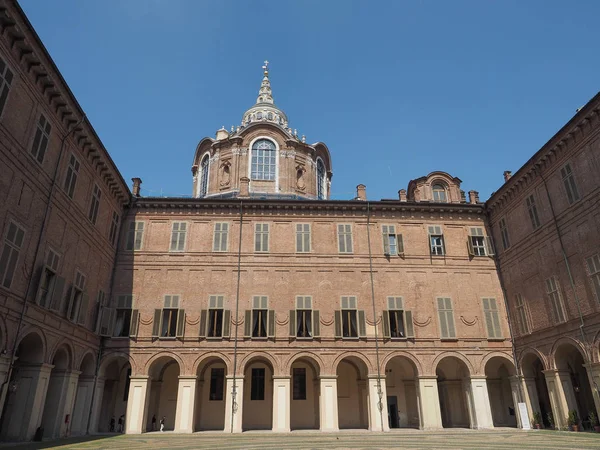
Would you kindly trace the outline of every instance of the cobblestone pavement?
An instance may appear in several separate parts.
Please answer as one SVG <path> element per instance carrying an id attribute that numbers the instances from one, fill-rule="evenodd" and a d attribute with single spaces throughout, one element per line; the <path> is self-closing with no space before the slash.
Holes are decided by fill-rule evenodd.
<path id="1" fill-rule="evenodd" d="M 414 430 L 403 430 L 386 433 L 377 433 L 362 431 L 351 431 L 336 433 L 294 432 L 287 434 L 278 434 L 259 432 L 247 432 L 242 434 L 202 433 L 187 435 L 168 433 L 151 433 L 140 435 L 94 436 L 82 440 L 72 439 L 49 442 L 24 444 L 10 447 L 20 450 L 47 448 L 66 449 L 124 449 L 129 450 L 144 449 L 212 449 L 374 449 L 441 449 L 445 450 L 468 449 L 541 449 L 545 450 L 558 449 L 600 449 L 600 434 L 550 431 L 531 431 L 501 430 L 487 431 L 465 430 L 451 430 L 439 432 L 429 432 Z M 6 444 L 0 447 L 8 448 Z"/>

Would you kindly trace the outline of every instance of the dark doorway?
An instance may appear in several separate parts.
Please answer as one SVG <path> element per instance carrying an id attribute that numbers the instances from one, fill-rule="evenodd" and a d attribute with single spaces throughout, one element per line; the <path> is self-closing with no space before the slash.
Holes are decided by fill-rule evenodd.
<path id="1" fill-rule="evenodd" d="M 388 420 L 390 428 L 399 428 L 399 421 L 397 400 L 397 396 L 387 396 L 388 414 Z"/>

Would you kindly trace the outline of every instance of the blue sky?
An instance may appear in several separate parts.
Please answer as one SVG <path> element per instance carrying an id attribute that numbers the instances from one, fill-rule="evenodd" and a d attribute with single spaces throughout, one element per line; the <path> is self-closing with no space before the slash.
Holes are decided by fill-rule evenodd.
<path id="1" fill-rule="evenodd" d="M 191 163 L 197 143 L 223 126 L 239 125 L 243 112 L 255 102 L 261 79 L 261 63 L 268 58 L 275 103 L 288 114 L 290 124 L 311 143 L 321 141 L 329 146 L 333 161 L 332 198 L 352 199 L 357 183 L 367 184 L 368 199 L 392 198 L 413 179 L 439 169 L 462 179 L 464 191 L 476 189 L 484 200 L 503 183 L 502 171 L 515 171 L 599 91 L 598 24 L 600 1 L 511 1 L 330 1 L 74 0 L 20 0 L 22 6 L 127 181 L 136 176 L 143 178 L 143 195 L 191 195 Z"/>

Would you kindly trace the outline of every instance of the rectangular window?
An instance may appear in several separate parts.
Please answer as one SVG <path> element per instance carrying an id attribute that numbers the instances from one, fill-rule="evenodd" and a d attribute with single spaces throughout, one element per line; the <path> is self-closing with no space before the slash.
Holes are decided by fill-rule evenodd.
<path id="1" fill-rule="evenodd" d="M 177 333 L 177 329 L 179 305 L 179 295 L 165 295 L 164 300 L 164 307 L 162 311 L 162 324 L 160 337 L 176 337 Z"/>
<path id="2" fill-rule="evenodd" d="M 83 303 L 85 285 L 86 281 L 86 277 L 77 270 L 74 283 L 72 287 L 69 304 L 68 304 L 66 313 L 69 320 L 73 322 L 77 322 L 80 316 L 80 313 L 82 309 Z M 81 315 L 85 315 L 85 311 L 84 313 Z M 84 306 L 87 308 L 87 305 Z"/>
<path id="3" fill-rule="evenodd" d="M 172 227 L 171 242 L 170 247 L 170 251 L 184 251 L 186 238 L 187 226 L 187 222 L 173 222 Z"/>
<path id="4" fill-rule="evenodd" d="M 540 223 L 538 215 L 537 208 L 534 195 L 530 195 L 530 196 L 526 198 L 526 204 L 528 211 L 531 223 L 534 230 L 538 228 L 540 225 Z"/>
<path id="5" fill-rule="evenodd" d="M 431 255 L 439 256 L 443 256 L 445 253 L 444 239 L 442 229 L 440 226 L 429 226 L 428 229 L 429 235 L 430 249 Z"/>
<path id="6" fill-rule="evenodd" d="M 119 215 L 114 211 L 113 211 L 110 228 L 109 233 L 109 239 L 112 245 L 114 246 L 116 245 L 116 241 L 119 222 Z"/>
<path id="7" fill-rule="evenodd" d="M 350 224 L 338 224 L 337 229 L 338 227 L 338 249 L 339 253 L 353 253 L 352 228 Z"/>
<path id="8" fill-rule="evenodd" d="M 505 218 L 501 218 L 499 222 L 499 226 L 504 250 L 507 250 L 510 246 L 509 234 Z"/>
<path id="9" fill-rule="evenodd" d="M 94 184 L 93 188 L 93 192 L 88 215 L 89 220 L 94 224 L 96 224 L 99 208 L 101 196 L 101 191 L 97 184 Z"/>
<path id="10" fill-rule="evenodd" d="M 561 170 L 561 175 L 565 188 L 569 204 L 576 202 L 580 198 L 574 175 L 571 168 L 570 164 L 566 164 Z"/>
<path id="11" fill-rule="evenodd" d="M 296 299 L 296 337 L 301 338 L 312 338 L 312 297 L 308 296 L 297 296 Z"/>
<path id="12" fill-rule="evenodd" d="M 265 296 L 254 296 L 253 300 L 252 321 L 252 337 L 263 338 L 267 338 L 268 314 L 268 298 Z"/>
<path id="13" fill-rule="evenodd" d="M 342 337 L 347 338 L 354 338 L 358 337 L 357 298 L 354 296 L 342 296 L 341 299 L 342 328 Z"/>
<path id="14" fill-rule="evenodd" d="M 130 330 L 132 311 L 133 296 L 129 295 L 121 295 L 117 297 L 117 302 L 115 312 L 115 323 L 113 335 L 115 337 L 130 337 Z"/>
<path id="15" fill-rule="evenodd" d="M 142 242 L 144 230 L 144 222 L 130 222 L 128 226 L 127 235 L 126 246 L 126 250 L 140 250 L 142 247 Z"/>
<path id="16" fill-rule="evenodd" d="M 265 368 L 252 368 L 251 381 L 251 400 L 264 400 L 265 388 Z"/>
<path id="17" fill-rule="evenodd" d="M 99 290 L 96 300 L 96 304 L 94 310 L 93 318 L 91 323 L 93 327 L 92 329 L 95 333 L 105 335 L 109 334 L 108 330 L 101 330 L 100 325 L 101 327 L 101 321 L 102 311 L 106 305 L 105 301 L 105 294 L 103 290 Z"/>
<path id="18" fill-rule="evenodd" d="M 306 400 L 307 396 L 306 395 L 306 368 L 293 368 L 293 400 Z"/>
<path id="19" fill-rule="evenodd" d="M 588 271 L 596 297 L 596 298 L 600 303 L 600 253 L 591 257 L 586 260 Z"/>
<path id="20" fill-rule="evenodd" d="M 405 330 L 404 318 L 403 297 L 388 297 L 388 310 L 390 333 L 390 338 L 402 338 L 406 337 Z"/>
<path id="21" fill-rule="evenodd" d="M 516 294 L 515 300 L 516 308 L 517 322 L 520 334 L 529 334 L 529 324 L 527 312 L 525 302 L 521 294 Z"/>
<path id="22" fill-rule="evenodd" d="M 73 198 L 74 193 L 76 186 L 78 174 L 79 172 L 80 164 L 76 157 L 72 153 L 69 159 L 69 164 L 68 166 L 64 184 L 64 189 L 67 194 L 70 198 Z"/>
<path id="23" fill-rule="evenodd" d="M 269 252 L 269 224 L 261 223 L 257 223 L 259 224 L 255 224 L 255 252 Z"/>
<path id="24" fill-rule="evenodd" d="M 0 281 L 3 287 L 10 288 L 14 277 L 17 263 L 24 238 L 24 230 L 20 228 L 17 224 L 11 221 L 9 223 L 7 232 L 5 237 L 3 249 L 0 258 Z"/>
<path id="25" fill-rule="evenodd" d="M 305 252 L 311 252 L 311 241 L 310 224 L 296 224 L 296 251 L 300 253 Z"/>
<path id="26" fill-rule="evenodd" d="M 469 250 L 470 255 L 477 256 L 486 256 L 486 240 L 482 228 L 478 227 L 470 228 L 470 234 L 468 242 Z"/>
<path id="27" fill-rule="evenodd" d="M 6 105 L 8 96 L 13 78 L 13 74 L 12 72 L 2 58 L 0 58 L 0 116 L 2 115 L 5 105 Z"/>
<path id="28" fill-rule="evenodd" d="M 36 303 L 42 307 L 46 308 L 50 308 L 55 284 L 57 280 L 57 276 L 59 260 L 59 256 L 52 249 L 48 249 L 44 266 L 42 270 L 38 292 L 36 298 Z"/>
<path id="29" fill-rule="evenodd" d="M 452 302 L 450 298 L 437 298 L 439 319 L 440 323 L 441 338 L 452 339 L 456 338 L 455 328 L 453 315 Z"/>
<path id="30" fill-rule="evenodd" d="M 497 339 L 502 337 L 502 333 L 500 325 L 499 314 L 496 299 L 494 298 L 483 298 L 482 300 L 487 331 L 489 339 Z"/>
<path id="31" fill-rule="evenodd" d="M 221 401 L 223 400 L 225 373 L 225 368 L 212 368 L 211 371 L 209 401 Z"/>
<path id="32" fill-rule="evenodd" d="M 211 295 L 209 298 L 208 323 L 208 327 L 206 335 L 208 337 L 222 337 L 223 331 L 223 317 L 224 309 L 223 311 L 224 296 L 220 295 Z"/>
<path id="33" fill-rule="evenodd" d="M 391 225 L 382 225 L 382 234 L 384 251 L 384 255 L 397 255 L 402 252 L 399 251 L 399 237 L 395 231 L 395 226 Z"/>
<path id="34" fill-rule="evenodd" d="M 550 306 L 551 320 L 555 323 L 561 323 L 565 321 L 565 316 L 560 293 L 558 281 L 556 277 L 552 277 L 545 280 L 546 287 L 546 291 L 549 299 Z"/>
<path id="35" fill-rule="evenodd" d="M 51 131 L 51 125 L 48 121 L 43 114 L 40 114 L 31 150 L 31 153 L 36 159 L 39 163 L 43 162 L 44 158 L 47 148 Z"/>
<path id="36" fill-rule="evenodd" d="M 213 245 L 213 252 L 227 252 L 227 247 L 228 238 L 229 224 L 228 223 L 215 223 Z"/>

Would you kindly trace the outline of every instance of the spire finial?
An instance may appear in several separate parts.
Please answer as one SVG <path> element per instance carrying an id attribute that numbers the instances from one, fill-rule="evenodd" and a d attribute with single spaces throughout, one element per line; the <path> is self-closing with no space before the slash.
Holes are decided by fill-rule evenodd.
<path id="1" fill-rule="evenodd" d="M 266 60 L 264 61 L 264 65 L 262 66 L 264 73 L 265 76 L 268 76 L 268 68 L 269 62 L 270 61 Z"/>
<path id="2" fill-rule="evenodd" d="M 259 92 L 259 95 L 257 99 L 257 104 L 262 103 L 268 103 L 273 104 L 274 102 L 272 96 L 272 94 L 269 77 L 269 68 L 268 70 L 269 61 L 265 59 L 263 67 L 262 65 L 264 75 Z"/>

